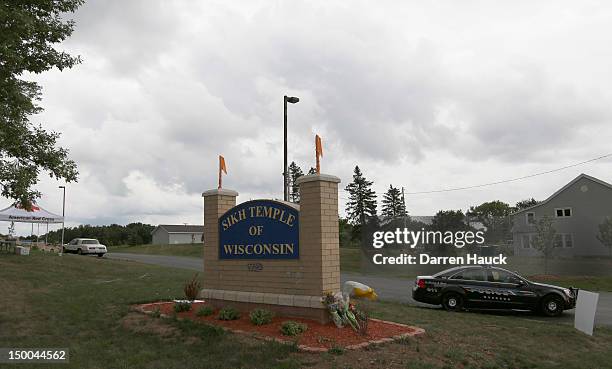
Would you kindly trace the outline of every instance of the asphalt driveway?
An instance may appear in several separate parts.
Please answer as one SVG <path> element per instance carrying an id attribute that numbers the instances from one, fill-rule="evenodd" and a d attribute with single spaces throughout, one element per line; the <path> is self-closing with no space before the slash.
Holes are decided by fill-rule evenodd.
<path id="1" fill-rule="evenodd" d="M 408 279 L 392 278 L 377 276 L 342 272 L 341 277 L 341 283 L 350 280 L 357 281 L 372 287 L 376 292 L 381 300 L 397 301 L 428 308 L 437 308 L 430 305 L 420 303 L 413 300 L 411 296 L 411 290 L 413 281 Z M 144 263 L 176 268 L 189 269 L 196 271 L 203 271 L 203 262 L 201 258 L 157 255 L 121 253 L 107 253 L 106 258 L 128 260 Z M 612 326 L 612 292 L 600 292 L 595 324 L 600 325 Z M 561 320 L 570 323 L 574 321 L 574 310 L 564 312 L 562 318 L 556 318 L 550 321 L 557 321 Z M 516 313 L 531 318 L 536 318 L 547 319 L 529 313 Z"/>

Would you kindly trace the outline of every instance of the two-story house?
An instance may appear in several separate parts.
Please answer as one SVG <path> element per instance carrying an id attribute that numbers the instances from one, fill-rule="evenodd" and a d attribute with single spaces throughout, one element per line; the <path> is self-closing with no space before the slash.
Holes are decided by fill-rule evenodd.
<path id="1" fill-rule="evenodd" d="M 542 217 L 547 215 L 553 218 L 553 226 L 557 233 L 554 244 L 556 256 L 603 256 L 610 255 L 610 252 L 596 237 L 599 232 L 599 226 L 607 216 L 612 216 L 612 185 L 598 179 L 582 173 L 576 178 L 545 200 L 532 207 L 521 210 L 513 214 L 513 241 L 515 255 L 524 256 L 538 256 L 542 253 L 532 247 L 532 240 L 536 233 L 535 224 Z"/>

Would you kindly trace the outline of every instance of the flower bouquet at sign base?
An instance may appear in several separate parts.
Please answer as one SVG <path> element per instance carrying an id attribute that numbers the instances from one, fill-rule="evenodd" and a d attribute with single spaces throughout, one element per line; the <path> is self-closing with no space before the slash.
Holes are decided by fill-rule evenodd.
<path id="1" fill-rule="evenodd" d="M 359 331 L 359 324 L 354 314 L 355 308 L 353 304 L 350 304 L 350 299 L 348 294 L 344 294 L 340 292 L 334 293 L 336 294 L 328 293 L 323 297 L 323 302 L 326 306 L 330 314 L 335 325 L 339 328 L 341 328 L 347 325 L 351 327 L 354 331 Z"/>

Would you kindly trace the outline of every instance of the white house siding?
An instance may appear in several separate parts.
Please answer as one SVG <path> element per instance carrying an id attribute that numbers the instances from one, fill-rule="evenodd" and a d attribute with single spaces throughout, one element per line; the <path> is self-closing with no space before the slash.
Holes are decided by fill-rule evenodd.
<path id="1" fill-rule="evenodd" d="M 202 233 L 170 233 L 169 236 L 169 240 L 168 244 L 183 244 L 198 243 L 202 243 L 201 239 L 202 235 Z"/>

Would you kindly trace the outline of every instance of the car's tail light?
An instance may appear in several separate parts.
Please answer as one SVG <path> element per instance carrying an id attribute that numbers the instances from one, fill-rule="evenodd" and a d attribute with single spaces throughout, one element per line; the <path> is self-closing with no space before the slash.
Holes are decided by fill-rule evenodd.
<path id="1" fill-rule="evenodd" d="M 426 287 L 425 282 L 423 279 L 418 279 L 416 284 L 418 287 L 419 288 L 424 288 Z"/>

